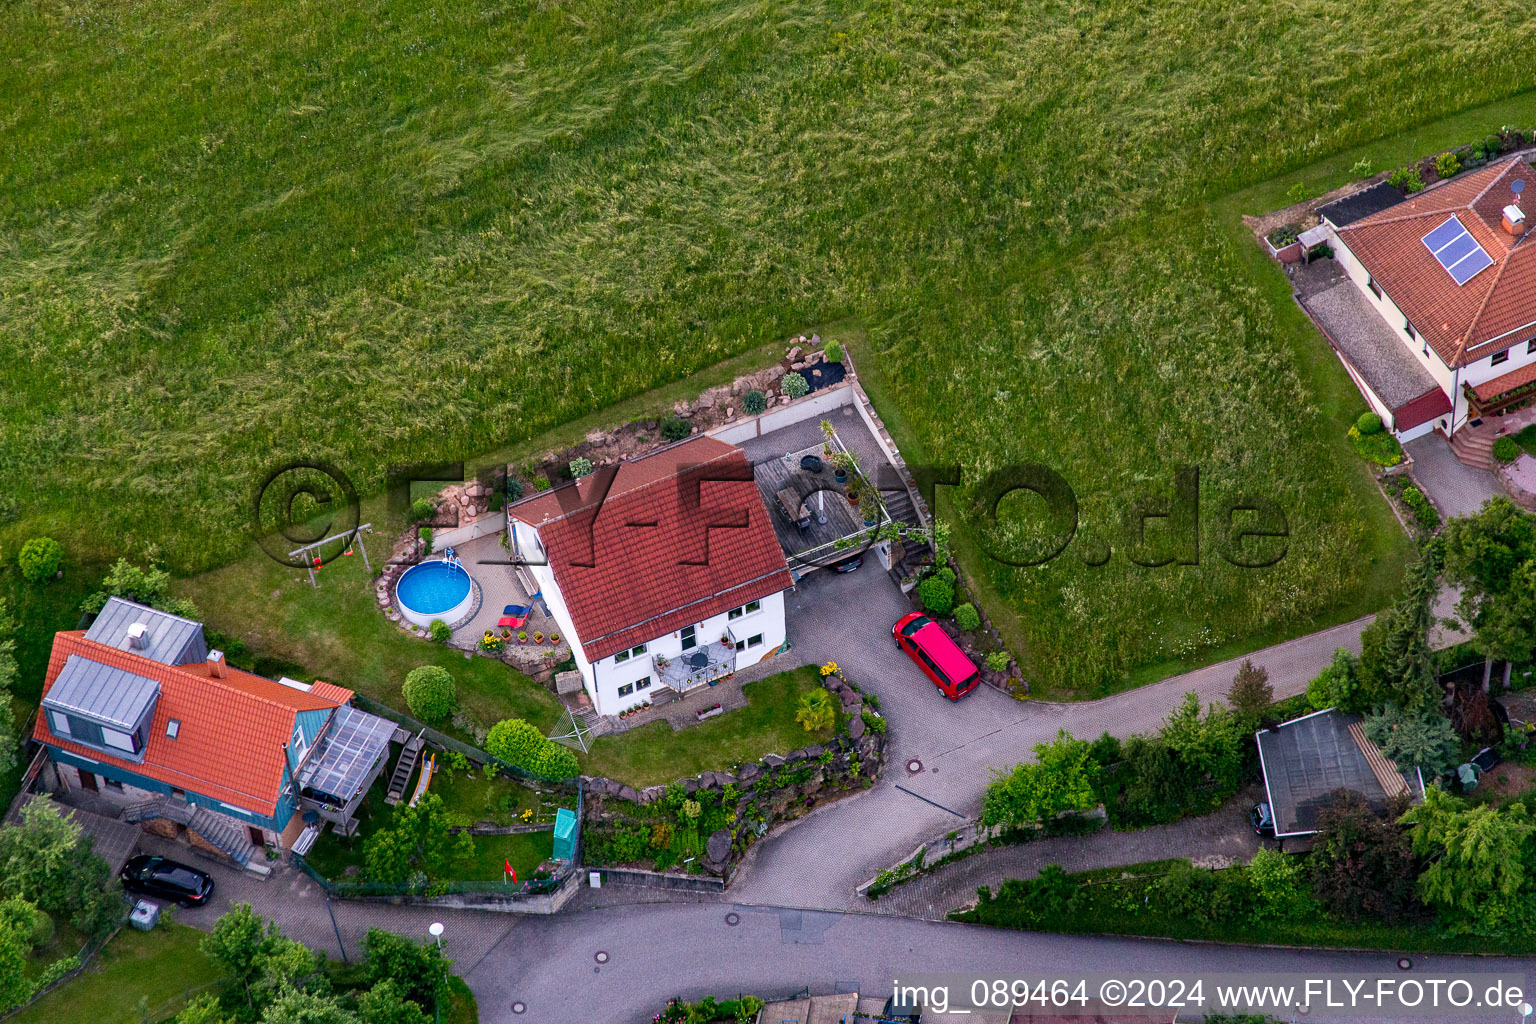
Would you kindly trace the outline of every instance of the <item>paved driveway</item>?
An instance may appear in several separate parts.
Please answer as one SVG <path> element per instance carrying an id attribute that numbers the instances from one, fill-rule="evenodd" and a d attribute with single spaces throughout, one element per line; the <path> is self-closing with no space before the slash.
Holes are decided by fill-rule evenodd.
<path id="1" fill-rule="evenodd" d="M 1031 757 L 1033 745 L 1054 738 L 1060 728 L 1086 738 L 1108 731 L 1118 736 L 1153 730 L 1190 689 L 1207 701 L 1221 700 L 1237 668 L 1233 660 L 1094 702 L 1059 704 L 1014 699 L 983 686 L 955 705 L 944 699 L 890 639 L 889 628 L 907 609 L 906 600 L 872 562 L 853 574 L 813 573 L 790 597 L 787 613 L 795 657 L 806 663 L 837 660 L 856 683 L 878 694 L 892 731 L 886 772 L 872 790 L 823 808 L 756 844 L 731 889 L 732 898 L 748 903 L 833 909 L 867 909 L 867 902 L 853 892 L 857 886 L 928 839 L 979 813 L 983 791 L 993 774 Z M 1368 617 L 1257 652 L 1253 660 L 1267 668 L 1277 697 L 1300 693 L 1340 645 L 1356 650 Z M 909 774 L 904 766 L 914 757 L 924 764 L 921 773 Z"/>
<path id="2" fill-rule="evenodd" d="M 1414 460 L 1412 476 L 1448 518 L 1475 514 L 1488 499 L 1505 494 L 1490 471 L 1467 466 L 1458 459 L 1446 441 L 1437 434 L 1431 434 L 1410 442 L 1404 447 Z"/>

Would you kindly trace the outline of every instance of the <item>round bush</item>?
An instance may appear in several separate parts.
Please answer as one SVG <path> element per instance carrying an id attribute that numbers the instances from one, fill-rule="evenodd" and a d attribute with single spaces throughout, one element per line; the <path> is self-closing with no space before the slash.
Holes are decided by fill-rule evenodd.
<path id="1" fill-rule="evenodd" d="M 954 585 L 935 575 L 923 580 L 918 587 L 919 598 L 926 610 L 938 615 L 948 614 L 954 606 Z"/>
<path id="2" fill-rule="evenodd" d="M 451 637 L 452 631 L 450 627 L 441 619 L 433 619 L 429 626 L 429 633 L 431 640 L 437 643 L 446 644 Z"/>
<path id="3" fill-rule="evenodd" d="M 501 760 L 514 765 L 525 766 L 546 740 L 536 727 L 521 719 L 505 719 L 492 726 L 487 735 L 485 746 L 486 751 Z"/>
<path id="4" fill-rule="evenodd" d="M 979 613 L 972 603 L 959 604 L 954 610 L 954 616 L 958 625 L 963 629 L 969 631 L 974 630 L 980 627 L 981 621 Z"/>
<path id="5" fill-rule="evenodd" d="M 764 392 L 756 388 L 747 392 L 743 399 L 743 409 L 749 415 L 759 415 L 767 409 L 767 398 Z"/>
<path id="6" fill-rule="evenodd" d="M 686 419 L 681 417 L 673 417 L 664 421 L 661 426 L 662 437 L 669 442 L 675 442 L 690 435 L 692 428 L 690 422 Z"/>
<path id="7" fill-rule="evenodd" d="M 1005 650 L 997 650 L 987 654 L 985 660 L 987 667 L 993 671 L 1000 672 L 1006 670 L 1011 660 L 1011 655 Z"/>
<path id="8" fill-rule="evenodd" d="M 57 541 L 48 537 L 41 537 L 27 540 L 21 548 L 18 557 L 18 565 L 24 578 L 33 582 L 42 581 L 55 575 L 62 566 L 63 550 Z"/>
<path id="9" fill-rule="evenodd" d="M 790 372 L 785 375 L 781 383 L 781 389 L 783 393 L 792 399 L 797 399 L 805 396 L 811 390 L 805 376 L 797 372 Z"/>
<path id="10" fill-rule="evenodd" d="M 578 479 L 583 477 L 592 473 L 593 469 L 593 464 L 588 458 L 580 457 L 570 461 L 569 466 L 569 470 L 573 479 Z"/>
<path id="11" fill-rule="evenodd" d="M 441 721 L 451 715 L 457 706 L 454 680 L 448 671 L 440 666 L 424 665 L 411 670 L 407 675 L 403 685 L 403 692 L 407 703 L 413 714 L 425 722 Z"/>
<path id="12" fill-rule="evenodd" d="M 1368 410 L 1358 418 L 1355 425 L 1361 435 L 1369 436 L 1382 430 L 1383 422 L 1379 415 Z"/>
<path id="13" fill-rule="evenodd" d="M 843 346 L 839 342 L 833 341 L 825 345 L 824 354 L 827 361 L 831 363 L 842 363 L 844 356 Z"/>
<path id="14" fill-rule="evenodd" d="M 410 515 L 412 522 L 421 522 L 433 518 L 436 513 L 436 506 L 432 499 L 423 497 L 411 502 Z"/>
<path id="15" fill-rule="evenodd" d="M 1521 446 L 1511 437 L 1506 436 L 1499 438 L 1494 442 L 1492 452 L 1495 458 L 1502 463 L 1513 462 L 1521 453 Z"/>

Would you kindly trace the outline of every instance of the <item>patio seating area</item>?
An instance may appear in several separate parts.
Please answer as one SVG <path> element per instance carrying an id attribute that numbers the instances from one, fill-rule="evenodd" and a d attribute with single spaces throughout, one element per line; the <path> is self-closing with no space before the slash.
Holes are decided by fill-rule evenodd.
<path id="1" fill-rule="evenodd" d="M 511 634 L 507 650 L 512 661 L 536 666 L 540 662 L 558 664 L 571 656 L 571 649 L 558 624 L 541 601 L 535 600 L 500 542 L 501 534 L 493 534 L 458 545 L 457 552 L 463 564 L 480 586 L 482 595 L 478 609 L 454 630 L 450 645 L 465 650 L 475 650 L 486 632 Z M 507 606 L 527 607 L 526 618 L 520 627 L 500 626 Z M 524 631 L 530 639 L 519 645 L 517 634 Z M 541 632 L 544 637 L 543 643 L 535 643 L 532 638 Z M 551 643 L 549 637 L 560 634 L 559 643 Z"/>

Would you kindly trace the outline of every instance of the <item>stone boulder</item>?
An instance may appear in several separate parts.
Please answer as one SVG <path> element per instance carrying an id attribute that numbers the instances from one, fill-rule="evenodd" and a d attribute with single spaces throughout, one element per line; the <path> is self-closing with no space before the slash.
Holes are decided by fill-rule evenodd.
<path id="1" fill-rule="evenodd" d="M 755 762 L 743 766 L 737 774 L 736 779 L 745 782 L 750 782 L 762 776 L 764 772 L 763 766 Z"/>
<path id="2" fill-rule="evenodd" d="M 852 717 L 848 723 L 848 734 L 852 739 L 857 740 L 865 734 L 866 727 L 862 717 Z"/>
<path id="3" fill-rule="evenodd" d="M 782 766 L 787 762 L 786 758 L 777 754 L 771 753 L 763 756 L 762 761 L 771 768 L 777 768 Z"/>
<path id="4" fill-rule="evenodd" d="M 639 803 L 639 796 L 635 789 L 628 785 L 621 785 L 618 791 L 615 795 L 620 799 L 635 803 Z"/>
<path id="5" fill-rule="evenodd" d="M 731 836 L 729 831 L 725 829 L 719 829 L 712 833 L 706 841 L 706 847 L 705 851 L 707 860 L 716 865 L 723 865 L 730 856 L 731 848 Z"/>

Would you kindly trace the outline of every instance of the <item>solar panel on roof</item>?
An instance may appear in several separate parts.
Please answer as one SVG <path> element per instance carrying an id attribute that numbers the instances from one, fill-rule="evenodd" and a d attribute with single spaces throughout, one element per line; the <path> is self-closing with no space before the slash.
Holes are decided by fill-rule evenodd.
<path id="1" fill-rule="evenodd" d="M 1455 215 L 1423 237 L 1422 241 L 1445 270 L 1449 273 L 1460 287 L 1482 270 L 1491 265 L 1493 261 L 1466 229 Z"/>

